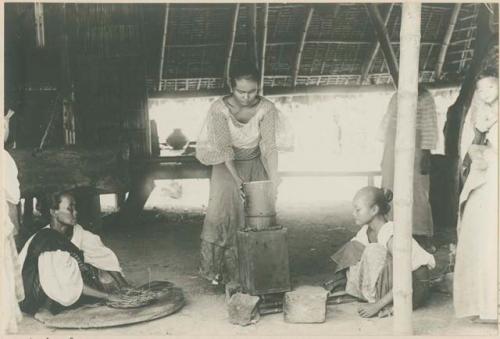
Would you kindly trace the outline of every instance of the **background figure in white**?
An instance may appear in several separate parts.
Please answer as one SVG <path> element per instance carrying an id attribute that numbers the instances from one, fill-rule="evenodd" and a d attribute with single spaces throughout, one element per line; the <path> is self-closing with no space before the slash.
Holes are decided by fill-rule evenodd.
<path id="1" fill-rule="evenodd" d="M 14 237 L 16 230 L 7 213 L 3 215 L 2 229 L 0 233 L 2 236 L 2 252 L 0 255 L 1 260 L 0 285 L 0 307 L 1 311 L 0 322 L 0 333 L 13 333 L 17 332 L 17 324 L 22 318 L 18 303 L 24 299 L 24 293 L 23 284 L 21 276 L 21 268 L 15 244 Z M 5 178 L 2 188 L 5 194 L 5 213 L 9 210 L 9 204 L 17 205 L 20 198 L 19 182 L 17 176 L 18 171 L 14 161 L 8 152 L 4 148 L 2 161 Z M 9 109 L 7 115 L 4 116 L 4 144 L 8 138 L 10 119 L 14 112 Z"/>
<path id="2" fill-rule="evenodd" d="M 429 199 L 430 181 L 430 162 L 431 150 L 436 149 L 438 137 L 437 115 L 435 102 L 431 93 L 423 87 L 419 86 L 418 96 L 415 147 L 414 177 L 413 188 L 413 219 L 412 232 L 415 239 L 428 251 L 432 253 L 436 250 L 432 243 L 432 239 L 434 232 L 434 228 L 431 208 Z M 380 130 L 381 138 L 384 142 L 384 151 L 381 165 L 382 177 L 382 187 L 394 191 L 395 144 L 397 120 L 397 93 L 395 93 L 391 99 L 387 112 L 383 119 Z M 392 213 L 389 216 L 389 220 L 393 220 Z"/>
<path id="3" fill-rule="evenodd" d="M 478 81 L 471 114 L 471 118 L 475 129 L 475 137 L 468 151 L 471 161 L 470 171 L 460 196 L 459 209 L 458 239 L 454 278 L 454 304 L 456 315 L 460 317 L 476 316 L 481 320 L 488 321 L 497 319 L 497 305 L 498 291 L 497 278 L 498 266 L 497 262 L 498 244 L 498 77 L 485 77 Z"/>

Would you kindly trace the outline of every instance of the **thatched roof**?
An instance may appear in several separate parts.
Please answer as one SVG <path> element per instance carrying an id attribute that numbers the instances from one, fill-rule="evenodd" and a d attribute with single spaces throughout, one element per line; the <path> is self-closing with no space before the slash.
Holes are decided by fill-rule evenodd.
<path id="1" fill-rule="evenodd" d="M 6 51 L 9 37 L 22 35 L 23 47 L 29 51 L 30 61 L 26 63 L 26 83 L 54 85 L 57 81 L 50 67 L 58 68 L 58 47 L 64 13 L 65 28 L 71 47 L 72 63 L 77 65 L 92 58 L 113 59 L 140 56 L 145 70 L 148 87 L 153 91 L 193 91 L 225 87 L 224 75 L 235 4 L 170 4 L 161 81 L 159 75 L 166 4 L 66 4 L 64 12 L 61 4 L 44 4 L 46 44 L 44 49 L 34 49 L 35 35 L 32 4 L 6 4 Z M 294 4 L 272 3 L 268 6 L 267 41 L 265 57 L 265 87 L 291 87 L 297 53 L 310 8 L 314 7 L 300 60 L 296 85 L 303 86 L 388 84 L 392 81 L 380 50 L 370 64 L 369 59 L 377 41 L 372 23 L 363 4 Z M 455 4 L 450 3 L 438 4 L 423 4 L 420 64 L 420 77 L 422 82 L 459 81 L 470 63 L 477 24 L 478 4 L 462 4 L 447 51 L 440 79 L 436 79 L 435 69 Z M 251 4 L 241 4 L 238 14 L 235 40 L 231 63 L 233 65 L 247 59 L 251 52 L 249 40 Z M 394 51 L 398 56 L 401 4 L 394 4 L 387 25 Z M 264 4 L 257 4 L 257 28 L 263 27 Z M 382 16 L 389 10 L 390 4 L 378 4 Z M 368 65 L 367 78 L 362 82 L 362 74 Z M 498 20 L 494 24 L 498 30 Z"/>

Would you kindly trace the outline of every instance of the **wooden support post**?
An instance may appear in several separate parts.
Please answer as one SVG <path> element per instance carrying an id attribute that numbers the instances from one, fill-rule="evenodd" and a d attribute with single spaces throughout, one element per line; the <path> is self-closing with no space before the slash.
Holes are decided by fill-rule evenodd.
<path id="1" fill-rule="evenodd" d="M 368 57 L 362 67 L 362 71 L 359 83 L 360 85 L 364 83 L 368 77 L 371 68 L 380 48 L 380 43 L 377 41 L 373 47 L 368 55 Z M 386 13 L 385 12 L 384 22 L 384 26 L 387 27 L 394 5 L 395 4 L 391 3 Z"/>
<path id="2" fill-rule="evenodd" d="M 61 10 L 62 12 L 62 28 L 59 37 L 60 59 L 61 63 L 60 68 L 59 91 L 63 98 L 67 98 L 71 96 L 72 92 L 71 87 L 71 74 L 70 63 L 69 42 L 67 25 L 66 4 L 62 4 Z"/>
<path id="3" fill-rule="evenodd" d="M 168 21 L 170 8 L 170 4 L 168 3 L 166 4 L 165 5 L 165 10 L 163 28 L 162 43 L 161 47 L 160 60 L 158 78 L 158 89 L 160 92 L 161 88 L 161 82 L 163 77 L 163 73 L 165 54 L 166 44 L 168 29 Z"/>
<path id="4" fill-rule="evenodd" d="M 377 5 L 373 3 L 365 5 L 372 23 L 375 29 L 375 32 L 384 56 L 387 65 L 395 86 L 396 88 L 398 85 L 398 64 L 397 60 L 396 55 L 393 49 L 390 41 L 389 34 L 385 26 L 379 11 Z"/>
<path id="5" fill-rule="evenodd" d="M 75 122 L 74 107 L 75 107 L 72 94 L 70 97 L 63 99 L 62 106 L 63 104 L 63 124 L 65 143 L 67 145 L 72 145 L 76 144 L 76 129 Z"/>
<path id="6" fill-rule="evenodd" d="M 35 21 L 36 39 L 36 43 L 37 47 L 44 47 L 45 45 L 44 19 L 44 12 L 43 3 L 39 2 L 35 2 L 34 5 L 34 17 Z"/>
<path id="7" fill-rule="evenodd" d="M 259 68 L 258 59 L 257 36 L 257 3 L 252 3 L 254 4 L 249 4 L 248 11 L 249 25 L 248 38 L 249 50 L 248 54 L 250 55 L 250 62 L 254 64 L 257 70 Z"/>
<path id="8" fill-rule="evenodd" d="M 231 30 L 229 37 L 227 52 L 224 78 L 226 79 L 226 83 L 229 89 L 231 87 L 230 80 L 230 70 L 232 57 L 235 43 L 236 32 L 237 30 L 238 19 L 240 4 L 236 2 L 234 10 Z"/>
<path id="9" fill-rule="evenodd" d="M 60 72 L 61 70 L 59 92 L 62 98 L 61 102 L 62 106 L 63 125 L 65 145 L 74 145 L 76 142 L 76 131 L 74 109 L 74 97 L 70 63 L 69 40 L 67 31 L 67 25 L 66 4 L 62 4 L 62 27 L 60 39 L 60 51 L 61 65 Z"/>
<path id="10" fill-rule="evenodd" d="M 435 67 L 435 80 L 439 80 L 441 77 L 442 70 L 448 49 L 454 30 L 459 14 L 462 4 L 458 3 L 454 5 L 451 16 L 447 30 L 443 39 L 443 42 L 439 53 L 438 60 Z"/>
<path id="11" fill-rule="evenodd" d="M 267 35 L 268 19 L 269 7 L 269 3 L 265 3 L 264 6 L 263 24 L 262 37 L 261 47 L 260 66 L 260 79 L 259 94 L 262 96 L 264 92 L 264 87 L 265 65 L 266 50 L 267 40 Z"/>
<path id="12" fill-rule="evenodd" d="M 456 227 L 457 219 L 461 163 L 460 158 L 460 147 L 462 131 L 466 116 L 471 104 L 478 75 L 484 66 L 484 62 L 489 51 L 495 44 L 498 40 L 498 33 L 494 34 L 490 29 L 489 25 L 490 15 L 492 15 L 484 5 L 480 5 L 477 21 L 478 25 L 474 49 L 474 54 L 469 68 L 462 85 L 458 96 L 454 104 L 450 106 L 447 112 L 447 118 L 444 129 L 445 149 L 445 153 L 449 168 L 448 178 L 450 178 L 445 194 L 447 201 L 450 201 L 450 205 L 446 219 L 448 220 L 448 226 Z"/>
<path id="13" fill-rule="evenodd" d="M 335 5 L 334 11 L 333 18 L 336 19 L 340 13 L 340 12 L 342 8 L 342 7 L 341 3 L 339 3 Z"/>
<path id="14" fill-rule="evenodd" d="M 394 222 L 398 226 L 394 228 L 393 257 L 394 276 L 393 283 L 394 309 L 394 334 L 403 335 L 413 335 L 412 322 L 412 231 L 413 209 L 413 186 L 415 147 L 419 68 L 421 9 L 421 3 L 402 3 L 402 18 L 400 38 L 401 45 L 400 54 L 401 71 L 399 77 L 397 115 L 397 127 L 395 147 Z"/>
<path id="15" fill-rule="evenodd" d="M 311 6 L 308 11 L 306 17 L 303 30 L 302 31 L 297 50 L 293 71 L 292 82 L 292 86 L 295 87 L 297 82 L 297 79 L 299 74 L 302 55 L 305 44 L 306 39 L 308 30 L 311 22 L 314 11 L 314 7 Z"/>

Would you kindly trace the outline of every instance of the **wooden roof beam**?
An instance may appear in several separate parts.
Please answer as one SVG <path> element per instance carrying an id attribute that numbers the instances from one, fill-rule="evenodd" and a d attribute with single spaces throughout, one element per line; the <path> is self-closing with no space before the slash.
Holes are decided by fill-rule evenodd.
<path id="1" fill-rule="evenodd" d="M 378 53 L 380 48 L 380 43 L 377 41 L 373 47 L 368 55 L 368 57 L 362 67 L 362 71 L 359 83 L 362 84 L 366 81 L 367 77 L 368 79 L 369 72 Z M 387 27 L 392 11 L 394 7 L 394 3 L 391 3 L 386 13 L 385 12 L 384 22 L 384 26 Z"/>
<path id="2" fill-rule="evenodd" d="M 230 88 L 230 69 L 233 52 L 235 43 L 235 40 L 237 28 L 240 3 L 236 3 L 235 6 L 233 14 L 231 30 L 228 43 L 227 55 L 226 57 L 225 72 L 224 77 L 226 81 L 228 88 Z"/>
<path id="3" fill-rule="evenodd" d="M 376 4 L 371 3 L 369 4 L 365 4 L 367 10 L 371 21 L 375 29 L 376 35 L 383 53 L 385 61 L 389 69 L 395 88 L 398 84 L 398 62 L 390 41 L 389 34 L 384 24 L 384 21 L 381 16 Z"/>
<path id="4" fill-rule="evenodd" d="M 164 24 L 163 27 L 162 43 L 161 47 L 160 60 L 158 78 L 158 90 L 161 90 L 161 83 L 163 76 L 164 60 L 165 56 L 166 44 L 168 29 L 168 21 L 170 8 L 170 4 L 168 2 L 165 6 Z"/>
<path id="5" fill-rule="evenodd" d="M 267 33 L 269 9 L 269 3 L 265 3 L 264 6 L 263 29 L 262 34 L 261 59 L 260 64 L 260 84 L 259 89 L 260 95 L 263 95 L 264 85 L 265 63 L 266 50 L 267 38 Z"/>
<path id="6" fill-rule="evenodd" d="M 308 30 L 311 22 L 314 11 L 314 7 L 311 6 L 308 11 L 307 14 L 303 29 L 300 38 L 294 65 L 292 79 L 292 86 L 295 87 L 299 73 L 302 55 L 304 48 Z"/>
<path id="7" fill-rule="evenodd" d="M 454 5 L 447 30 L 443 39 L 443 41 L 435 68 L 435 79 L 438 80 L 442 77 L 442 71 L 444 63 L 448 49 L 454 30 L 461 8 L 461 4 L 458 3 Z"/>

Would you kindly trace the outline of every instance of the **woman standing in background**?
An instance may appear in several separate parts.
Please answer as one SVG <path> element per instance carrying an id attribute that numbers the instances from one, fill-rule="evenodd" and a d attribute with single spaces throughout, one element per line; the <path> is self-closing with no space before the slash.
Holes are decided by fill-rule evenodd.
<path id="1" fill-rule="evenodd" d="M 433 253 L 437 250 L 433 244 L 434 226 L 429 198 L 430 182 L 430 162 L 431 150 L 435 149 L 437 144 L 438 138 L 437 115 L 434 99 L 431 93 L 423 87 L 419 86 L 417 107 L 417 111 L 414 172 L 413 189 L 413 213 L 412 234 L 422 247 L 431 253 Z M 388 110 L 382 121 L 381 132 L 381 137 L 384 142 L 384 151 L 381 165 L 382 179 L 382 187 L 394 191 L 395 152 L 395 146 L 397 119 L 397 93 L 395 93 L 391 99 L 389 105 Z M 393 219 L 392 211 L 389 216 L 389 220 Z"/>
<path id="2" fill-rule="evenodd" d="M 477 82 L 476 92 L 474 97 L 475 103 L 472 107 L 471 117 L 475 132 L 475 137 L 468 151 L 471 160 L 470 171 L 466 180 L 460 196 L 459 207 L 458 239 L 454 277 L 454 306 L 457 317 L 478 317 L 480 321 L 496 321 L 498 309 L 498 212 L 498 92 L 498 77 L 484 77 Z"/>

